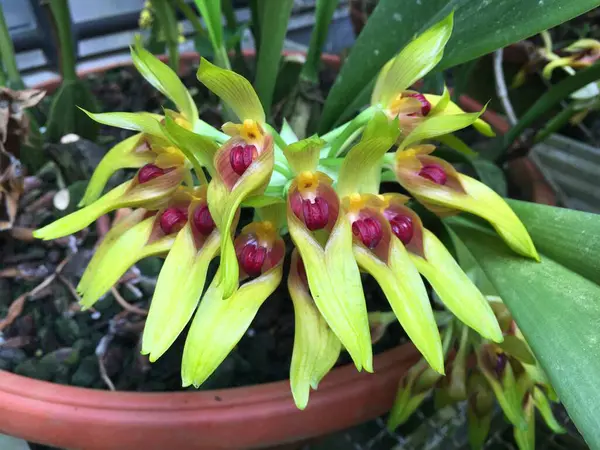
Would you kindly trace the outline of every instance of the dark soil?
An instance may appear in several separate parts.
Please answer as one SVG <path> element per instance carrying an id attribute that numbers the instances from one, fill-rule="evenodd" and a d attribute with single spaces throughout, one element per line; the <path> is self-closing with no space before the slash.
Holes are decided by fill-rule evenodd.
<path id="1" fill-rule="evenodd" d="M 72 237 L 46 243 L 30 239 L 26 232 L 74 210 L 93 168 L 108 149 L 132 133 L 103 126 L 97 144 L 82 140 L 67 145 L 53 144 L 46 149 L 60 170 L 50 169 L 28 179 L 28 188 L 21 201 L 16 230 L 25 230 L 25 237 L 15 237 L 6 232 L 0 234 L 0 318 L 6 317 L 10 308 L 15 309 L 21 296 L 30 293 L 14 321 L 0 332 L 0 369 L 39 379 L 78 386 L 107 389 L 107 381 L 100 376 L 99 360 L 103 363 L 107 376 L 118 390 L 147 391 L 165 391 L 182 390 L 179 372 L 185 332 L 165 355 L 152 365 L 138 350 L 145 317 L 123 309 L 110 292 L 89 311 L 80 311 L 74 290 L 98 240 L 98 230 L 108 225 L 109 217 Z M 287 379 L 293 346 L 294 323 L 293 310 L 284 282 L 262 307 L 244 338 L 201 389 L 210 389 L 263 383 Z M 106 111 L 150 111 L 160 113 L 168 102 L 131 68 L 110 70 L 103 76 L 90 76 L 88 81 Z M 135 307 L 147 309 L 162 262 L 160 258 L 151 258 L 141 262 L 127 273 L 117 288 L 121 295 Z M 193 66 L 182 77 L 191 90 L 204 120 L 218 127 L 222 122 L 216 100 L 197 83 Z M 389 306 L 374 280 L 365 276 L 364 285 L 369 311 L 390 310 Z M 375 346 L 376 354 L 406 341 L 404 330 L 395 322 Z M 67 211 L 57 211 L 52 204 L 53 194 L 60 189 L 59 171 L 72 197 Z M 350 360 L 344 352 L 337 364 L 345 364 Z M 118 174 L 112 182 L 121 182 L 128 174 Z M 325 74 L 323 86 L 330 84 L 331 74 Z M 244 214 L 243 220 L 251 220 L 250 214 Z M 66 261 L 64 267 L 55 275 L 59 266 Z"/>

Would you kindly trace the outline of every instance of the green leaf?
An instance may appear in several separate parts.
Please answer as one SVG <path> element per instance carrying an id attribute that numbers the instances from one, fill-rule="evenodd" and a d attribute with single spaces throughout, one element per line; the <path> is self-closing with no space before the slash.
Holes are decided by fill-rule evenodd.
<path id="1" fill-rule="evenodd" d="M 217 67 L 204 58 L 202 58 L 197 73 L 198 80 L 225 102 L 241 120 L 251 119 L 261 123 L 265 123 L 265 114 L 258 97 L 248 80 L 235 72 Z"/>
<path id="2" fill-rule="evenodd" d="M 509 251 L 499 239 L 480 228 L 454 222 L 451 226 L 467 246 L 498 291 L 519 326 L 536 357 L 546 373 L 571 417 L 591 448 L 600 447 L 600 386 L 597 381 L 597 375 L 600 371 L 600 347 L 598 343 L 598 324 L 600 320 L 600 287 L 545 256 L 540 263 L 522 258 Z"/>
<path id="3" fill-rule="evenodd" d="M 256 78 L 254 83 L 256 90 L 267 116 L 269 116 L 277 77 L 278 69 L 289 20 L 294 2 L 293 0 L 271 0 L 264 2 L 264 6 L 261 10 L 262 16 L 260 17 L 261 25 L 261 43 L 257 58 Z"/>
<path id="4" fill-rule="evenodd" d="M 216 48 L 223 46 L 223 30 L 221 12 L 221 0 L 195 0 L 195 4 L 200 11 L 207 28 L 213 47 Z"/>
<path id="5" fill-rule="evenodd" d="M 153 86 L 171 100 L 190 123 L 194 124 L 198 119 L 198 110 L 190 94 L 174 71 L 149 52 L 138 45 L 131 48 L 131 54 L 134 65 L 143 77 Z"/>
<path id="6" fill-rule="evenodd" d="M 568 98 L 570 94 L 592 82 L 600 79 L 600 63 L 597 63 L 592 66 L 585 69 L 572 76 L 566 78 L 552 87 L 533 104 L 521 118 L 517 124 L 508 132 L 497 146 L 490 152 L 490 157 L 496 158 L 500 157 L 517 138 L 531 125 L 552 108 L 563 100 Z"/>
<path id="7" fill-rule="evenodd" d="M 394 0 L 381 0 L 356 41 L 326 101 L 320 127 L 320 133 L 328 131 L 364 89 L 367 95 L 361 93 L 363 101 L 359 107 L 368 101 L 369 86 L 385 63 L 407 45 L 412 38 L 441 20 L 454 10 L 454 32 L 445 48 L 445 55 L 437 69 L 445 69 L 478 57 L 557 25 L 598 6 L 598 0 L 565 1 L 561 0 L 507 0 L 482 1 L 454 0 L 401 1 Z"/>
<path id="8" fill-rule="evenodd" d="M 311 35 L 309 47 L 306 58 L 306 61 L 302 69 L 301 76 L 315 84 L 318 83 L 318 77 L 321 61 L 321 52 L 328 35 L 329 27 L 333 17 L 334 13 L 339 2 L 336 0 L 316 0 L 315 23 Z"/>
<path id="9" fill-rule="evenodd" d="M 567 209 L 513 200 L 508 200 L 509 204 L 527 228 L 536 245 L 542 253 L 569 269 L 600 285 L 600 215 Z"/>
<path id="10" fill-rule="evenodd" d="M 90 111 L 98 111 L 98 106 L 96 100 L 89 88 L 87 84 L 80 80 L 63 82 L 58 91 L 54 94 L 46 125 L 46 137 L 49 142 L 58 142 L 62 136 L 70 133 L 74 133 L 87 139 L 94 141 L 96 138 L 99 126 L 88 118 L 78 107 L 86 109 Z"/>

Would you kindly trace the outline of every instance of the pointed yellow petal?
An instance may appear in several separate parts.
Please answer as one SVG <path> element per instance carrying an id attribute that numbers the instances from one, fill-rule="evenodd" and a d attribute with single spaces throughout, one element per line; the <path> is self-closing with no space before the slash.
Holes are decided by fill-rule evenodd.
<path id="1" fill-rule="evenodd" d="M 222 285 L 218 281 L 220 277 L 218 272 L 202 299 L 195 315 L 185 343 L 182 365 L 182 383 L 184 387 L 192 384 L 196 387 L 200 385 L 211 375 L 239 341 L 247 330 L 261 305 L 279 285 L 282 277 L 282 266 L 279 264 L 255 279 L 242 285 L 231 297 L 224 299 Z"/>
<path id="2" fill-rule="evenodd" d="M 177 188 L 180 184 L 186 171 L 183 167 L 178 167 L 163 175 L 140 185 L 134 181 L 129 181 L 117 186 L 99 199 L 87 206 L 52 223 L 34 232 L 34 237 L 46 240 L 55 239 L 69 235 L 81 230 L 89 225 L 102 215 L 119 208 L 144 206 L 150 208 L 160 206 Z"/>
<path id="3" fill-rule="evenodd" d="M 129 130 L 146 133 L 155 136 L 162 137 L 163 135 L 160 125 L 160 121 L 163 120 L 163 116 L 146 112 L 135 112 L 93 113 L 82 109 L 91 119 L 99 123 L 106 125 Z"/>
<path id="4" fill-rule="evenodd" d="M 118 281 L 133 264 L 146 257 L 163 254 L 169 250 L 173 243 L 175 235 L 165 236 L 149 244 L 148 242 L 152 233 L 156 226 L 156 217 L 149 217 L 126 230 L 108 243 L 106 248 L 94 256 L 97 260 L 91 262 L 86 270 L 94 270 L 87 278 L 84 274 L 85 281 L 83 286 L 79 284 L 78 291 L 82 294 L 81 305 L 85 308 L 90 307 Z"/>
<path id="5" fill-rule="evenodd" d="M 84 195 L 79 204 L 80 207 L 88 205 L 98 199 L 111 176 L 118 170 L 124 168 L 139 168 L 154 161 L 156 154 L 149 150 L 136 151 L 137 148 L 144 145 L 142 133 L 139 133 L 120 142 L 110 149 L 108 153 L 104 156 L 95 170 L 89 182 Z"/>
<path id="6" fill-rule="evenodd" d="M 96 201 L 91 204 L 48 225 L 33 232 L 33 236 L 39 239 L 48 240 L 55 239 L 72 234 L 86 227 L 96 220 L 100 216 L 114 209 L 114 205 L 127 191 L 131 182 L 126 182 L 113 189 Z"/>
<path id="7" fill-rule="evenodd" d="M 307 171 L 314 172 L 317 168 L 321 149 L 326 143 L 316 135 L 311 137 L 295 142 L 286 146 L 283 150 L 285 156 L 294 173 L 298 174 L 303 171 Z"/>
<path id="8" fill-rule="evenodd" d="M 189 122 L 194 123 L 198 120 L 198 111 L 195 102 L 179 77 L 170 67 L 162 62 L 152 54 L 139 45 L 131 48 L 131 54 L 133 62 L 136 68 L 140 73 L 151 85 L 173 101 L 173 102 Z"/>
<path id="9" fill-rule="evenodd" d="M 288 282 L 288 288 L 294 305 L 295 325 L 294 345 L 290 370 L 290 385 L 296 406 L 300 409 L 305 409 L 308 402 L 311 386 L 316 389 L 319 382 L 322 378 L 333 366 L 338 359 L 341 348 L 341 344 L 329 327 L 316 306 L 307 288 L 298 275 L 297 268 L 297 258 L 293 255 Z"/>
<path id="10" fill-rule="evenodd" d="M 220 68 L 212 64 L 202 57 L 197 73 L 197 78 L 201 82 L 210 90 L 223 100 L 234 112 L 240 120 L 250 119 L 260 123 L 266 123 L 265 114 L 259 99 L 250 82 L 240 75 L 232 71 Z"/>
<path id="11" fill-rule="evenodd" d="M 473 124 L 473 127 L 482 134 L 489 137 L 494 137 L 495 134 L 490 125 L 482 119 L 478 118 Z M 443 115 L 452 115 L 463 114 L 466 112 L 461 108 L 454 102 L 450 101 L 445 106 L 438 114 Z M 432 94 L 424 94 L 427 100 L 432 104 L 434 109 L 438 105 L 442 98 L 443 97 L 438 95 Z"/>
<path id="12" fill-rule="evenodd" d="M 388 67 L 384 67 L 385 71 L 382 71 L 383 79 L 377 82 L 377 96 L 372 99 L 374 104 L 380 104 L 387 107 L 395 97 L 433 69 L 442 58 L 445 45 L 448 41 L 452 32 L 453 24 L 453 12 L 444 19 L 427 30 L 412 41 L 393 59 L 393 63 Z"/>
<path id="13" fill-rule="evenodd" d="M 438 329 L 424 284 L 408 253 L 400 241 L 395 236 L 392 240 L 389 258 L 389 266 L 377 258 L 363 246 L 354 245 L 354 255 L 359 265 L 376 279 L 388 300 L 397 318 L 411 340 L 422 354 L 433 369 L 442 374 L 444 373 L 444 360 L 441 341 Z"/>
<path id="14" fill-rule="evenodd" d="M 122 219 L 110 229 L 94 252 L 94 254 L 87 266 L 78 285 L 78 291 L 86 291 L 97 272 L 98 272 L 98 266 L 104 259 L 107 252 L 111 249 L 114 244 L 121 236 L 125 232 L 142 221 L 146 212 L 144 209 L 139 209 L 132 212 Z"/>
<path id="15" fill-rule="evenodd" d="M 364 367 L 368 371 L 372 371 L 372 353 L 367 312 L 359 272 L 352 254 L 352 238 L 350 225 L 344 215 L 340 215 L 325 250 L 321 246 L 298 219 L 288 206 L 288 225 L 290 234 L 304 262 L 311 294 L 319 310 L 331 328 L 350 354 L 358 370 Z"/>
<path id="16" fill-rule="evenodd" d="M 498 342 L 503 341 L 503 336 L 494 314 L 487 300 L 463 271 L 437 237 L 427 229 L 423 229 L 423 247 L 425 258 L 410 253 L 410 257 L 420 273 L 429 281 L 433 288 L 447 308 L 464 323 L 475 330 L 485 338 Z"/>
<path id="17" fill-rule="evenodd" d="M 144 329 L 142 344 L 142 354 L 149 354 L 150 361 L 154 362 L 170 347 L 192 317 L 203 291 L 209 263 L 217 255 L 220 245 L 219 232 L 213 232 L 208 238 L 200 250 L 196 250 L 191 224 L 188 222 L 184 228 L 179 232 L 160 272 Z"/>
<path id="18" fill-rule="evenodd" d="M 522 255 L 539 261 L 539 256 L 531 238 L 525 227 L 503 198 L 486 185 L 468 176 L 458 173 L 458 177 L 461 185 L 466 192 L 465 194 L 455 192 L 448 188 L 441 187 L 437 189 L 433 186 L 428 186 L 412 193 L 417 197 L 433 204 L 465 211 L 481 217 L 490 223 L 511 249 Z"/>

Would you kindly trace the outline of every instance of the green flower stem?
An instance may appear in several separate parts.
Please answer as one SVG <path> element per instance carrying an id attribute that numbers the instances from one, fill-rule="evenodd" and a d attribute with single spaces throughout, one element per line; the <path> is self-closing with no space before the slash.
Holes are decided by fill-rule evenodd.
<path id="1" fill-rule="evenodd" d="M 221 45 L 220 47 L 214 48 L 215 54 L 215 64 L 220 67 L 231 70 L 231 66 L 228 54 L 225 45 Z"/>
<path id="2" fill-rule="evenodd" d="M 206 37 L 208 36 L 207 32 L 204 28 L 197 14 L 195 14 L 192 8 L 183 0 L 173 0 L 176 6 L 183 14 L 190 23 L 196 34 L 200 36 Z"/>
<path id="3" fill-rule="evenodd" d="M 352 142 L 353 138 L 355 138 L 357 134 L 361 132 L 377 110 L 372 106 L 363 111 L 348 123 L 337 128 L 324 136 L 323 139 L 327 141 L 328 137 L 331 141 L 331 147 L 329 151 L 328 157 L 335 157 L 339 155 L 348 144 Z M 332 139 L 332 135 L 336 136 Z"/>
<path id="4" fill-rule="evenodd" d="M 76 56 L 75 45 L 71 28 L 71 16 L 67 0 L 51 0 L 49 4 L 59 42 L 59 46 L 60 68 L 63 81 L 75 81 L 78 79 L 76 71 Z"/>
<path id="5" fill-rule="evenodd" d="M 543 141 L 551 134 L 557 131 L 562 128 L 577 111 L 577 107 L 575 103 L 568 104 L 569 105 L 547 122 L 546 126 L 535 135 L 534 139 L 534 143 L 538 143 Z"/>
<path id="6" fill-rule="evenodd" d="M 6 72 L 6 78 L 3 70 L 2 73 L 3 79 L 1 84 L 6 85 L 6 79 L 7 77 L 13 88 L 19 89 L 23 89 L 24 85 L 19 72 L 9 31 L 6 23 L 4 13 L 0 4 L 0 53 L 3 67 Z"/>

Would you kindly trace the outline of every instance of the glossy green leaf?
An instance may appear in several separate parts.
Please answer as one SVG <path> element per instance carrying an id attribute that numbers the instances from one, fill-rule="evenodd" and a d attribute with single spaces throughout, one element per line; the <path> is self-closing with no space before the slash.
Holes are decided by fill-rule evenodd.
<path id="1" fill-rule="evenodd" d="M 131 48 L 131 54 L 134 65 L 143 77 L 153 86 L 171 100 L 190 123 L 194 124 L 198 119 L 198 111 L 194 101 L 178 76 L 173 70 L 149 52 L 138 45 Z"/>
<path id="2" fill-rule="evenodd" d="M 598 343 L 598 324 L 600 320 L 600 287 L 542 254 L 541 263 L 519 257 L 506 248 L 498 238 L 483 229 L 453 220 L 452 227 L 469 249 L 498 291 L 519 326 L 536 357 L 546 373 L 574 422 L 591 448 L 600 447 L 600 386 L 597 381 L 597 375 L 600 371 L 600 347 Z"/>
<path id="3" fill-rule="evenodd" d="M 93 120 L 99 123 L 106 125 L 129 130 L 146 133 L 155 136 L 162 137 L 163 135 L 160 125 L 160 121 L 164 118 L 160 115 L 146 112 L 137 112 L 133 113 L 127 112 L 101 113 L 93 113 L 81 108 L 79 108 Z"/>
<path id="4" fill-rule="evenodd" d="M 500 0 L 489 1 L 441 0 L 413 1 L 380 0 L 377 6 L 353 47 L 326 101 L 320 128 L 321 133 L 328 131 L 363 90 L 361 107 L 368 102 L 369 86 L 385 63 L 407 45 L 410 40 L 444 18 L 454 9 L 454 31 L 446 47 L 444 56 L 437 69 L 444 69 L 473 59 L 557 25 L 598 6 L 598 0 L 581 0 L 577 1 L 551 0 Z"/>
<path id="5" fill-rule="evenodd" d="M 293 0 L 266 0 L 261 11 L 261 43 L 257 57 L 256 77 L 254 83 L 256 90 L 266 114 L 270 114 L 271 105 L 275 88 L 278 70 L 289 20 L 294 2 Z"/>
<path id="6" fill-rule="evenodd" d="M 219 97 L 230 107 L 240 120 L 250 119 L 261 123 L 265 123 L 265 115 L 259 99 L 250 82 L 240 75 L 232 71 L 220 68 L 212 64 L 204 58 L 202 58 L 197 73 L 198 80 Z"/>
<path id="7" fill-rule="evenodd" d="M 508 200 L 509 204 L 527 228 L 536 245 L 542 253 L 564 266 L 600 285 L 600 215 L 567 209 L 513 200 Z"/>

